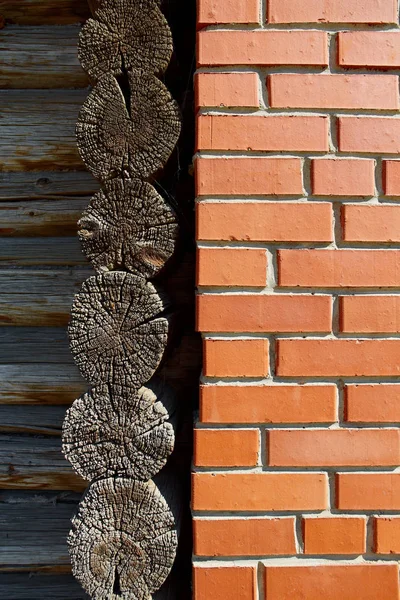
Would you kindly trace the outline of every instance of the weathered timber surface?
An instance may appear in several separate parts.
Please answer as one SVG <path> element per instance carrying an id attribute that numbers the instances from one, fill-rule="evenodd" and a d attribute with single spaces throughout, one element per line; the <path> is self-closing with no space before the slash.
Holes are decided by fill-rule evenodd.
<path id="1" fill-rule="evenodd" d="M 89 600 L 89 598 L 72 575 L 63 574 L 59 574 L 13 573 L 4 573 L 0 575 L 0 597 L 9 600 Z"/>
<path id="2" fill-rule="evenodd" d="M 21 25 L 41 25 L 47 24 L 52 25 L 69 24 L 83 22 L 90 16 L 89 6 L 86 1 L 80 0 L 2 0 L 0 8 L 0 16 L 8 23 L 13 23 Z"/>
<path id="3" fill-rule="evenodd" d="M 173 48 L 171 31 L 165 18 L 155 0 L 108 0 L 109 1 L 96 10 L 96 6 L 91 7 L 95 10 L 96 19 L 89 19 L 83 27 L 79 37 L 79 58 L 83 68 L 92 78 L 97 79 L 106 74 L 122 75 L 123 70 L 140 69 L 144 72 L 161 73 L 166 69 L 170 61 Z"/>
<path id="4" fill-rule="evenodd" d="M 63 88 L 82 88 L 87 86 L 89 82 L 86 74 L 80 65 L 77 55 L 77 47 L 79 28 L 75 26 L 59 27 L 22 27 L 10 25 L 0 31 L 0 50 L 1 54 L 0 69 L 0 89 L 13 89 L 36 88 L 40 89 Z"/>
<path id="5" fill-rule="evenodd" d="M 126 173 L 132 177 L 146 178 L 164 166 L 176 145 L 180 134 L 181 122 L 178 106 L 163 83 L 156 77 L 140 71 L 129 71 L 128 76 L 129 82 L 128 105 L 116 78 L 111 75 L 104 75 L 96 85 L 80 110 L 76 129 L 78 146 L 82 159 L 91 173 L 97 178 L 103 181 L 122 176 Z"/>
<path id="6" fill-rule="evenodd" d="M 166 262 L 173 254 L 178 233 L 177 219 L 171 208 L 149 183 L 138 180 L 128 180 L 116 179 L 107 183 L 104 187 L 92 200 L 79 221 L 79 235 L 84 252 L 96 269 L 101 271 L 124 269 L 143 276 L 147 279 L 154 276 L 162 269 Z"/>
<path id="7" fill-rule="evenodd" d="M 87 90 L 0 90 L 0 135 L 2 142 L 0 146 L 0 171 L 26 171 L 33 170 L 42 171 L 49 170 L 84 169 L 76 147 L 75 134 L 75 125 L 79 110 L 87 94 Z"/>
<path id="8" fill-rule="evenodd" d="M 138 387 L 145 383 L 153 376 L 161 361 L 168 342 L 169 322 L 166 313 L 169 307 L 167 299 L 162 297 L 153 285 L 140 277 L 120 271 L 116 271 L 89 278 L 84 283 L 80 292 L 76 295 L 71 312 L 71 321 L 69 327 L 70 344 L 74 359 L 82 374 L 90 384 L 109 383 L 114 385 Z"/>
<path id="9" fill-rule="evenodd" d="M 0 238 L 0 267 L 9 266 L 69 266 L 84 265 L 88 266 L 88 262 L 82 253 L 77 237 L 47 238 L 41 238 L 31 237 L 27 238 L 19 237 Z"/>
<path id="10" fill-rule="evenodd" d="M 147 481 L 160 471 L 173 451 L 175 439 L 174 428 L 169 421 L 176 411 L 176 401 L 172 390 L 156 382 L 151 387 L 151 381 L 148 387 L 143 387 L 138 390 L 103 385 L 95 388 L 75 401 L 67 413 L 63 427 L 63 452 L 75 470 L 85 479 L 92 480 L 98 477 L 121 475 Z"/>
<path id="11" fill-rule="evenodd" d="M 73 364 L 73 360 L 68 345 L 68 338 L 66 329 L 62 328 L 8 327 L 6 328 L 0 328 L 0 364 L 23 364 L 27 363 L 36 364 Z"/>
<path id="12" fill-rule="evenodd" d="M 20 202 L 26 200 L 35 201 L 53 200 L 58 201 L 70 201 L 76 199 L 90 199 L 90 196 L 97 192 L 99 188 L 99 184 L 90 173 L 83 171 L 60 172 L 55 171 L 31 172 L 0 172 L 0 209 L 3 202 Z"/>
<path id="13" fill-rule="evenodd" d="M 88 203 L 88 199 L 67 199 L 63 200 L 51 200 L 37 201 L 33 200 L 22 202 L 0 202 L 0 237 L 37 237 L 41 236 L 46 237 L 62 237 L 73 236 L 77 230 L 77 222 L 82 212 L 86 207 Z"/>
<path id="14" fill-rule="evenodd" d="M 0 432 L 5 433 L 21 433 L 35 435 L 61 436 L 62 424 L 65 415 L 65 406 L 42 406 L 20 405 L 20 406 L 0 404 Z"/>
<path id="15" fill-rule="evenodd" d="M 177 545 L 177 538 L 173 516 L 158 488 L 152 481 L 145 483 L 125 478 L 107 478 L 93 483 L 88 489 L 73 520 L 73 528 L 68 538 L 74 575 L 94 600 L 116 600 L 121 597 L 127 600 L 151 600 L 151 594 L 159 588 L 168 576 L 174 562 Z"/>

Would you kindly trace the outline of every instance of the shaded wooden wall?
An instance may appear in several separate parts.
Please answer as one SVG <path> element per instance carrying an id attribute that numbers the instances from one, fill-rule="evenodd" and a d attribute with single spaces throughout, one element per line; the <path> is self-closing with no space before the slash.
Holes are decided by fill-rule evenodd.
<path id="1" fill-rule="evenodd" d="M 77 152 L 74 131 L 78 111 L 88 93 L 88 81 L 77 60 L 76 53 L 79 24 L 89 16 L 85 0 L 3 0 L 0 5 L 0 246 L 0 598 L 7 600 L 79 600 L 86 597 L 71 577 L 65 540 L 71 517 L 85 484 L 71 469 L 60 452 L 60 429 L 66 408 L 86 387 L 72 361 L 68 346 L 66 328 L 73 294 L 92 271 L 81 253 L 76 234 L 76 220 L 99 185 L 85 170 Z M 185 484 L 190 470 L 191 415 L 196 394 L 200 359 L 199 341 L 193 331 L 194 269 L 192 240 L 193 196 L 190 168 L 192 145 L 192 122 L 191 73 L 193 66 L 193 36 L 189 30 L 194 18 L 194 6 L 181 0 L 170 0 L 165 8 L 176 38 L 177 53 L 167 75 L 168 85 L 188 116 L 181 142 L 161 181 L 160 188 L 167 196 L 176 198 L 185 240 L 178 257 L 163 285 L 173 299 L 179 314 L 176 343 L 160 374 L 178 390 L 185 411 L 172 464 Z M 178 590 L 173 598 L 188 597 L 188 564 L 190 545 L 187 535 L 183 545 Z M 185 32 L 180 26 L 180 17 L 185 19 Z"/>

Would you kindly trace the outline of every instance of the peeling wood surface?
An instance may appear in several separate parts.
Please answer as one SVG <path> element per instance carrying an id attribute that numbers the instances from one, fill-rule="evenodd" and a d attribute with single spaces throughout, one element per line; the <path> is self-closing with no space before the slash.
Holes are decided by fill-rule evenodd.
<path id="1" fill-rule="evenodd" d="M 54 25 L 84 22 L 90 15 L 89 7 L 85 0 L 2 0 L 0 10 L 0 14 L 6 23 L 13 23 L 21 25 L 44 25 L 49 24 Z"/>

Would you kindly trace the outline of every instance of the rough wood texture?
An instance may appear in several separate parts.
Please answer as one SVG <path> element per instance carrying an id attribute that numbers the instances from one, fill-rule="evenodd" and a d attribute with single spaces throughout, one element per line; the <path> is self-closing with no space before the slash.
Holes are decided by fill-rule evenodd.
<path id="1" fill-rule="evenodd" d="M 83 161 L 94 176 L 103 181 L 127 174 L 131 177 L 145 178 L 154 173 L 166 163 L 175 146 L 180 134 L 180 117 L 177 105 L 164 85 L 157 77 L 137 71 L 130 71 L 128 75 L 129 81 L 128 104 L 115 76 L 106 75 L 99 80 L 80 111 L 76 129 L 78 146 Z"/>
<path id="2" fill-rule="evenodd" d="M 72 354 L 82 374 L 90 384 L 109 383 L 116 385 L 139 387 L 151 378 L 161 362 L 168 340 L 169 323 L 165 314 L 168 307 L 167 301 L 161 298 L 153 285 L 142 278 L 123 272 L 117 271 L 89 278 L 83 285 L 81 292 L 76 296 L 72 309 L 69 330 Z"/>
<path id="3" fill-rule="evenodd" d="M 85 479 L 90 480 L 106 476 L 122 475 L 145 481 L 149 480 L 162 469 L 173 450 L 175 438 L 173 425 L 168 421 L 176 408 L 172 391 L 155 384 L 155 393 L 151 388 L 143 387 L 138 390 L 105 385 L 94 388 L 75 401 L 67 412 L 63 428 L 63 452 L 75 470 Z M 168 410 L 163 401 L 169 405 Z"/>
<path id="4" fill-rule="evenodd" d="M 152 481 L 145 483 L 124 478 L 109 478 L 92 483 L 80 504 L 77 515 L 73 518 L 73 529 L 68 539 L 72 562 L 73 573 L 94 600 L 151 600 L 151 594 L 159 588 L 168 576 L 174 562 L 177 545 L 177 539 L 173 516 L 158 489 Z"/>
<path id="5" fill-rule="evenodd" d="M 27 200 L 31 201 L 35 200 L 40 201 L 68 201 L 73 205 L 73 201 L 86 199 L 89 203 L 90 196 L 97 192 L 99 188 L 98 182 L 86 171 L 65 172 L 51 171 L 45 171 L 43 172 L 0 172 L 0 211 L 3 202 L 15 202 L 18 207 L 19 202 Z"/>
<path id="6" fill-rule="evenodd" d="M 171 208 L 150 184 L 137 180 L 128 180 L 116 179 L 109 182 L 92 200 L 79 221 L 79 235 L 84 252 L 96 270 L 126 270 L 150 278 L 157 274 L 174 252 L 178 231 L 176 216 Z"/>
<path id="7" fill-rule="evenodd" d="M 20 25 L 40 25 L 49 24 L 56 25 L 83 22 L 90 16 L 89 7 L 86 1 L 78 0 L 2 0 L 0 8 L 0 16 L 8 23 L 14 23 Z"/>
<path id="8" fill-rule="evenodd" d="M 77 53 L 77 45 L 79 29 L 75 26 L 59 27 L 34 27 L 28 28 L 10 25 L 0 31 L 0 46 L 1 50 L 0 73 L 0 88 L 5 89 L 12 89 L 35 88 L 43 89 L 60 88 L 79 88 L 86 87 L 89 82 L 88 77 L 79 64 Z"/>
<path id="9" fill-rule="evenodd" d="M 33 435 L 60 436 L 61 434 L 62 422 L 65 415 L 65 406 L 32 406 L 28 405 L 22 406 L 8 405 L 0 404 L 0 432 L 5 433 L 21 433 Z"/>
<path id="10" fill-rule="evenodd" d="M 56 575 L 52 574 L 19 573 L 17 574 L 0 574 L 0 597 L 9 600 L 88 600 L 89 598 L 78 583 L 71 575 L 63 574 Z"/>
<path id="11" fill-rule="evenodd" d="M 0 236 L 5 237 L 35 237 L 39 236 L 48 237 L 66 237 L 76 235 L 77 227 L 77 221 L 88 203 L 88 199 L 67 199 L 65 200 L 52 200 L 36 201 L 14 202 L 0 202 L 0 216 L 1 220 L 0 229 Z"/>
<path id="12" fill-rule="evenodd" d="M 102 2 L 96 11 L 96 6 L 91 7 L 95 12 L 95 19 L 89 19 L 83 27 L 79 37 L 79 58 L 83 68 L 93 79 L 97 79 L 106 74 L 121 74 L 124 70 L 139 69 L 148 73 L 161 73 L 167 68 L 172 54 L 172 37 L 170 29 L 166 20 L 160 9 L 156 0 L 109 0 Z"/>
<path id="13" fill-rule="evenodd" d="M 18 237 L 0 238 L 0 267 L 9 266 L 42 266 L 46 265 L 51 266 L 69 266 L 84 265 L 88 266 L 88 262 L 82 253 L 79 242 L 76 237 L 50 238 L 36 238 L 32 237 L 26 238 Z"/>

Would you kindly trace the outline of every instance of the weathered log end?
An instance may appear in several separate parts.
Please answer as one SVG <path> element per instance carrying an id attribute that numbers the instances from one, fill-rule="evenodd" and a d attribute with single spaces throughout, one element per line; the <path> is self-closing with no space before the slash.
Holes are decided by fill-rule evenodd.
<path id="1" fill-rule="evenodd" d="M 164 389 L 161 397 L 167 400 L 168 411 L 151 389 L 142 386 L 139 390 L 102 385 L 93 389 L 75 401 L 67 413 L 63 428 L 63 452 L 74 468 L 84 479 L 90 480 L 107 476 L 122 475 L 145 481 L 150 479 L 163 468 L 173 450 L 175 438 L 173 425 L 168 420 L 174 420 L 175 404 L 174 394 L 170 388 Z"/>
<path id="2" fill-rule="evenodd" d="M 145 483 L 125 478 L 109 478 L 94 482 L 88 489 L 80 504 L 77 514 L 73 520 L 73 527 L 68 539 L 74 575 L 94 600 L 151 600 L 153 593 L 158 590 L 166 579 L 171 570 L 176 556 L 177 538 L 173 516 L 159 490 L 152 481 Z"/>
<path id="3" fill-rule="evenodd" d="M 150 278 L 158 273 L 173 254 L 178 234 L 177 220 L 173 210 L 163 199 L 150 184 L 137 180 L 128 180 L 116 179 L 107 183 L 104 188 L 94 196 L 78 223 L 78 233 L 83 250 L 97 271 L 126 270 Z"/>

